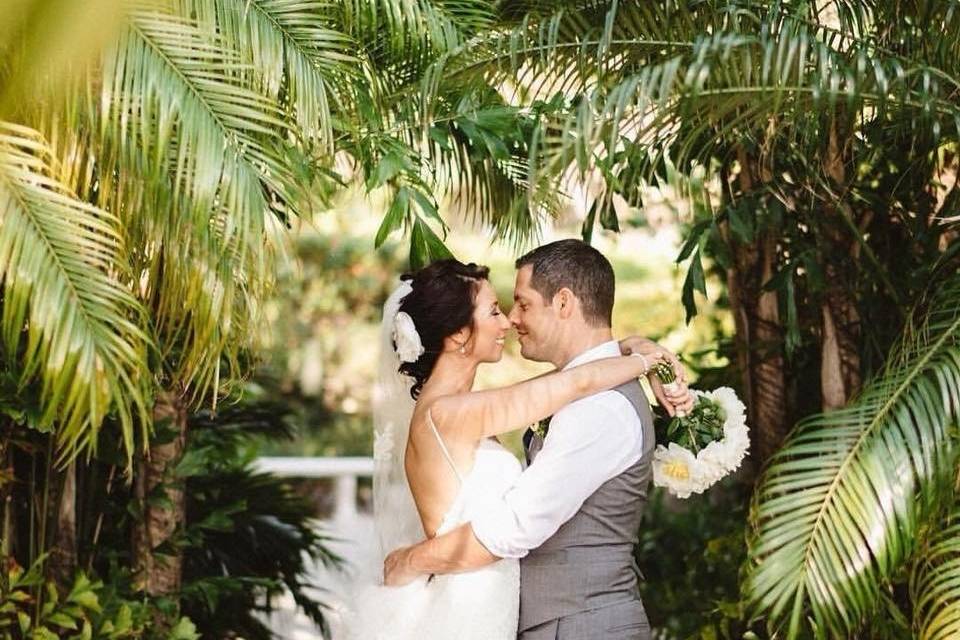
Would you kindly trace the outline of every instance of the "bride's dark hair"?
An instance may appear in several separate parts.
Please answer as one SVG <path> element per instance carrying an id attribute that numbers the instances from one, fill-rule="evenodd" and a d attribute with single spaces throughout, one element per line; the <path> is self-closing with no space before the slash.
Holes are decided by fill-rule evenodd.
<path id="1" fill-rule="evenodd" d="M 417 399 L 424 384 L 431 373 L 443 348 L 443 340 L 472 323 L 476 297 L 482 280 L 488 280 L 489 268 L 472 263 L 464 264 L 454 259 L 441 259 L 417 271 L 403 275 L 400 279 L 410 281 L 413 290 L 401 300 L 399 310 L 408 314 L 413 321 L 425 351 L 416 361 L 402 363 L 398 371 L 414 378 L 415 382 L 410 392 L 413 398 Z"/>

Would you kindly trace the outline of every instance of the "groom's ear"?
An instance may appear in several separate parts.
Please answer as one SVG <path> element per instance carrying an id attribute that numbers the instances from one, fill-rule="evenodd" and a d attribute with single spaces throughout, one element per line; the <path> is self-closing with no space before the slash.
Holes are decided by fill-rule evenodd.
<path id="1" fill-rule="evenodd" d="M 578 303 L 577 298 L 569 288 L 563 287 L 557 291 L 553 299 L 553 306 L 558 316 L 564 320 L 572 316 Z"/>

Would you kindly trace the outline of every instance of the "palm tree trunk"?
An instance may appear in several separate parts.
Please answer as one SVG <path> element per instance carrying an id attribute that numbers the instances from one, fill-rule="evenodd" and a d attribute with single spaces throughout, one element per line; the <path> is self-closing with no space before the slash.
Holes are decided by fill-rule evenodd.
<path id="1" fill-rule="evenodd" d="M 786 403 L 786 383 L 783 352 L 783 330 L 779 314 L 778 297 L 776 291 L 762 291 L 762 285 L 772 279 L 776 261 L 777 239 L 768 231 L 760 239 L 759 271 L 761 275 L 757 283 L 756 304 L 752 328 L 754 335 L 752 339 L 755 346 L 752 363 L 754 388 L 755 424 L 761 427 L 758 433 L 758 452 L 761 461 L 766 461 L 780 446 L 788 430 Z"/>
<path id="2" fill-rule="evenodd" d="M 183 526 L 185 519 L 185 502 L 184 493 L 172 471 L 183 454 L 187 424 L 186 406 L 179 393 L 167 391 L 158 395 L 153 411 L 156 428 L 155 436 L 145 459 L 141 461 L 136 479 L 135 494 L 142 511 L 142 517 L 134 528 L 133 545 L 137 576 L 136 585 L 152 596 L 175 596 L 180 591 L 182 572 L 182 552 L 173 545 L 168 544 L 178 528 Z M 163 545 L 162 553 L 157 551 Z"/>
<path id="3" fill-rule="evenodd" d="M 783 351 L 783 331 L 780 319 L 777 292 L 763 290 L 763 285 L 773 277 L 777 256 L 777 237 L 771 229 L 760 230 L 750 245 L 736 241 L 725 222 L 720 230 L 731 249 L 734 260 L 727 274 L 728 290 L 736 328 L 737 357 L 743 377 L 743 386 L 749 420 L 755 435 L 754 460 L 758 467 L 777 450 L 787 431 L 786 388 Z M 741 193 L 752 191 L 755 181 L 754 164 L 744 149 L 740 148 L 738 152 L 740 166 L 739 185 Z"/>
<path id="4" fill-rule="evenodd" d="M 728 275 L 729 289 L 738 293 L 730 295 L 736 321 L 738 356 L 744 376 L 748 415 L 755 434 L 755 459 L 758 464 L 765 462 L 778 448 L 787 432 L 786 385 L 782 350 L 783 332 L 780 320 L 776 291 L 763 291 L 761 286 L 773 276 L 776 253 L 776 239 L 769 233 L 764 233 L 752 247 L 738 247 L 734 270 Z"/>
<path id="5" fill-rule="evenodd" d="M 932 187 L 932 196 L 936 202 L 934 214 L 937 218 L 942 216 L 944 207 L 949 200 L 954 197 L 960 187 L 960 153 L 954 153 L 946 152 L 943 163 L 937 172 Z M 944 227 L 939 240 L 939 251 L 944 252 L 960 238 L 960 233 L 954 225 Z M 945 219 L 956 222 L 957 216 Z"/>
<path id="6" fill-rule="evenodd" d="M 51 550 L 51 574 L 58 584 L 69 587 L 77 567 L 77 540 L 76 483 L 77 471 L 75 462 L 68 466 L 60 480 L 61 487 L 57 497 L 56 529 L 53 533 L 53 544 Z"/>
<path id="7" fill-rule="evenodd" d="M 839 218 L 849 213 L 829 204 L 825 212 L 824 237 L 824 256 L 827 287 L 821 306 L 821 399 L 823 411 L 827 411 L 844 406 L 859 389 L 861 384 L 860 339 L 860 317 L 855 298 L 855 283 L 851 272 L 860 247 L 859 239 L 850 237 L 851 224 Z M 849 136 L 838 130 L 839 113 L 831 126 L 823 164 L 824 170 L 841 194 L 846 190 L 846 159 L 850 146 Z"/>
<path id="8" fill-rule="evenodd" d="M 12 429 L 9 420 L 3 420 L 3 436 L 0 440 L 0 509 L 2 509 L 2 529 L 0 529 L 0 560 L 9 556 L 14 552 L 13 542 L 16 535 L 13 500 L 14 474 L 14 468 L 12 456 L 9 445 L 9 438 L 12 434 Z"/>
<path id="9" fill-rule="evenodd" d="M 845 406 L 852 396 L 858 392 L 861 384 L 860 357 L 859 345 L 860 329 L 859 313 L 849 291 L 838 286 L 832 287 L 821 309 L 821 390 L 823 411 L 827 411 Z"/>

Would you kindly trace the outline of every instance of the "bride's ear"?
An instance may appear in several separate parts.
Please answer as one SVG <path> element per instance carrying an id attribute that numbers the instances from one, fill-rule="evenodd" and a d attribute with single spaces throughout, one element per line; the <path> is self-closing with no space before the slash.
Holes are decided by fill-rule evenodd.
<path id="1" fill-rule="evenodd" d="M 445 351 L 456 351 L 460 353 L 467 353 L 470 349 L 470 340 L 472 336 L 472 330 L 470 326 L 462 328 L 453 334 L 445 338 Z"/>

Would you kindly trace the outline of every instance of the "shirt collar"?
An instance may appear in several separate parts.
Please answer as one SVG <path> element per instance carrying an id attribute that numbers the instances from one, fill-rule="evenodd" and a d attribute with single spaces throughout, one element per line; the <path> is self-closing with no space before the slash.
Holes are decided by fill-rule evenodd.
<path id="1" fill-rule="evenodd" d="M 583 352 L 571 360 L 563 369 L 564 370 L 592 361 L 621 355 L 619 344 L 616 340 L 612 340 L 595 346 Z"/>

